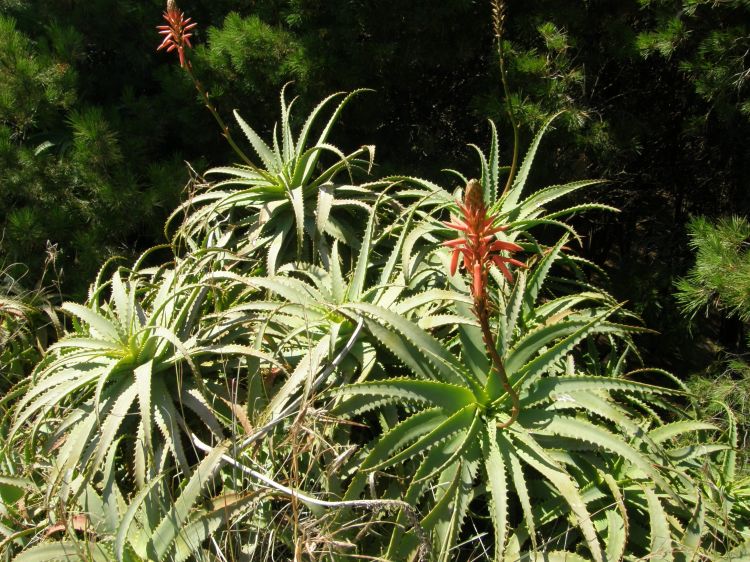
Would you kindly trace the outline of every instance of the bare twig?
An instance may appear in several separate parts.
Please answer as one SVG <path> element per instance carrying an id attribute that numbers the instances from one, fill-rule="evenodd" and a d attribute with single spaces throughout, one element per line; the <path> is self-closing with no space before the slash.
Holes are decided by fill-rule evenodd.
<path id="1" fill-rule="evenodd" d="M 295 414 L 302 401 L 302 395 L 293 401 L 286 407 L 274 418 L 260 429 L 242 441 L 237 450 L 242 451 L 253 443 L 267 434 L 275 427 L 288 418 Z M 359 337 L 364 324 L 364 318 L 360 317 L 356 326 L 346 345 L 324 370 L 316 378 L 310 386 L 310 391 L 317 389 L 339 365 L 350 352 Z"/>
<path id="2" fill-rule="evenodd" d="M 431 549 L 430 543 L 419 521 L 419 515 L 415 508 L 402 500 L 389 500 L 385 499 L 363 500 L 333 501 L 319 499 L 277 482 L 265 475 L 241 463 L 234 458 L 226 454 L 222 454 L 221 459 L 244 473 L 289 497 L 296 499 L 304 503 L 321 507 L 338 509 L 355 508 L 367 509 L 375 511 L 397 509 L 403 510 L 413 527 L 420 542 L 419 561 L 427 560 Z M 197 436 L 191 433 L 191 439 L 196 447 L 205 452 L 212 452 L 213 448 L 200 440 Z"/>

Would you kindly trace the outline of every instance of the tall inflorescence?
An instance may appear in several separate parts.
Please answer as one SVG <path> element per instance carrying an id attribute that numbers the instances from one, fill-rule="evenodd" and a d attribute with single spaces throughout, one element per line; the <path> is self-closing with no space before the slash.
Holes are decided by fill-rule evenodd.
<path id="1" fill-rule="evenodd" d="M 186 48 L 192 48 L 190 41 L 191 34 L 190 31 L 196 27 L 197 23 L 191 23 L 191 18 L 185 19 L 183 12 L 178 9 L 175 0 L 168 0 L 167 4 L 167 8 L 163 15 L 168 25 L 157 26 L 159 33 L 164 36 L 163 41 L 156 50 L 166 49 L 167 52 L 177 51 L 179 58 L 181 67 L 185 67 L 190 64 L 186 57 L 185 52 Z"/>
<path id="2" fill-rule="evenodd" d="M 505 3 L 501 0 L 493 0 L 492 5 L 492 18 L 495 37 L 499 42 L 502 38 L 504 29 L 505 17 Z"/>
<path id="3" fill-rule="evenodd" d="M 492 361 L 493 368 L 512 401 L 512 412 L 509 420 L 497 426 L 504 429 L 516 421 L 520 408 L 519 397 L 509 382 L 502 360 L 498 353 L 490 325 L 491 305 L 488 290 L 489 271 L 493 265 L 498 268 L 509 283 L 513 283 L 513 276 L 507 264 L 525 268 L 524 263 L 505 254 L 522 251 L 522 247 L 512 242 L 499 240 L 495 234 L 507 230 L 508 225 L 499 225 L 497 216 L 489 212 L 484 201 L 483 190 L 479 181 L 471 179 L 466 186 L 463 202 L 458 202 L 459 216 L 444 224 L 460 233 L 458 237 L 443 243 L 453 250 L 450 269 L 450 274 L 455 276 L 460 260 L 471 278 L 471 291 L 473 302 L 473 312 L 479 322 L 485 346 Z"/>
<path id="4" fill-rule="evenodd" d="M 514 179 L 518 164 L 519 132 L 519 127 L 514 114 L 513 105 L 507 73 L 505 66 L 505 60 L 504 41 L 506 18 L 506 5 L 504 0 L 492 0 L 492 17 L 493 29 L 497 46 L 498 58 L 501 81 L 503 88 L 507 115 L 512 128 L 514 141 L 513 146 L 513 155 L 510 170 L 502 194 L 507 193 L 511 186 Z"/>
<path id="5" fill-rule="evenodd" d="M 191 18 L 185 18 L 185 14 L 178 8 L 175 0 L 167 0 L 166 9 L 163 15 L 166 25 L 157 26 L 158 33 L 164 36 L 161 44 L 157 47 L 157 51 L 164 49 L 168 52 L 177 51 L 180 64 L 192 81 L 196 89 L 203 99 L 205 105 L 214 118 L 228 142 L 235 152 L 247 166 L 256 169 L 249 157 L 241 150 L 234 140 L 228 127 L 219 114 L 211 99 L 210 95 L 195 75 L 190 61 L 188 52 L 192 47 L 190 40 L 192 36 L 191 32 L 198 24 L 193 22 Z"/>

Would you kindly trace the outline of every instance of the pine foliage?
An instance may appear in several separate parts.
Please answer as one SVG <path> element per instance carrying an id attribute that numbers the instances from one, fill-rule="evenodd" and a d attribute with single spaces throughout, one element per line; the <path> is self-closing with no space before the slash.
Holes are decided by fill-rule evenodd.
<path id="1" fill-rule="evenodd" d="M 712 307 L 728 315 L 735 316 L 745 322 L 750 321 L 750 253 L 747 248 L 750 237 L 750 224 L 747 219 L 738 217 L 723 219 L 713 222 L 703 217 L 697 217 L 689 223 L 688 228 L 691 238 L 690 246 L 695 253 L 696 262 L 687 275 L 677 283 L 677 298 L 686 314 L 693 318 L 699 311 Z"/>

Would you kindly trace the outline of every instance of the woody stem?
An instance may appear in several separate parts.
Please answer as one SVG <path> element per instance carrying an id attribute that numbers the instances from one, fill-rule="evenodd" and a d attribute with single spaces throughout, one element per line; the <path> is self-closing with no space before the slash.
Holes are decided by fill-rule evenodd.
<path id="1" fill-rule="evenodd" d="M 479 322 L 485 346 L 490 356 L 494 370 L 499 377 L 502 385 L 505 391 L 510 397 L 512 402 L 512 406 L 510 418 L 506 422 L 497 424 L 498 429 L 505 429 L 515 423 L 520 412 L 520 398 L 510 383 L 501 358 L 497 352 L 496 345 L 489 322 L 489 312 L 486 299 L 486 295 L 482 296 L 474 295 L 474 312 Z"/>

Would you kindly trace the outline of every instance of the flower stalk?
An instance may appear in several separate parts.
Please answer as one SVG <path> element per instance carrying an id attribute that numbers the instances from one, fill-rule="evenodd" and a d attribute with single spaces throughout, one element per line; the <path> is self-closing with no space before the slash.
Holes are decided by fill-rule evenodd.
<path id="1" fill-rule="evenodd" d="M 509 190 L 515 177 L 517 169 L 519 152 L 519 126 L 515 119 L 506 68 L 505 67 L 505 55 L 503 41 L 503 35 L 505 30 L 506 8 L 504 0 L 493 0 L 492 7 L 492 16 L 497 48 L 501 80 L 508 117 L 512 127 L 514 140 L 513 145 L 513 152 L 510 170 L 501 197 L 505 195 Z"/>
<path id="2" fill-rule="evenodd" d="M 167 0 L 167 7 L 163 15 L 166 25 L 156 26 L 159 33 L 164 36 L 161 44 L 157 47 L 157 51 L 164 49 L 168 52 L 177 51 L 180 64 L 192 81 L 196 89 L 201 96 L 205 105 L 219 126 L 223 135 L 235 152 L 245 164 L 257 171 L 257 168 L 245 153 L 240 148 L 234 140 L 228 126 L 221 117 L 211 100 L 208 92 L 194 74 L 193 68 L 189 56 L 189 50 L 193 47 L 190 41 L 191 31 L 198 25 L 189 18 L 185 18 L 183 13 L 177 6 L 175 0 Z"/>
<path id="3" fill-rule="evenodd" d="M 490 325 L 491 304 L 488 291 L 488 280 L 490 268 L 494 265 L 498 268 L 509 283 L 513 283 L 513 276 L 507 264 L 511 264 L 520 267 L 526 267 L 524 263 L 502 253 L 522 251 L 522 247 L 512 242 L 498 240 L 495 234 L 507 230 L 508 225 L 497 225 L 497 216 L 489 213 L 484 201 L 482 186 L 478 180 L 470 180 L 466 186 L 463 203 L 458 204 L 460 217 L 444 224 L 462 234 L 458 238 L 443 243 L 453 250 L 450 268 L 450 274 L 455 276 L 460 260 L 472 279 L 471 290 L 473 302 L 472 311 L 479 323 L 485 347 L 490 357 L 493 369 L 499 378 L 504 389 L 511 399 L 512 405 L 510 418 L 502 424 L 498 424 L 498 428 L 503 429 L 515 423 L 520 411 L 520 398 L 510 383 L 502 360 L 497 351 L 496 343 Z"/>

